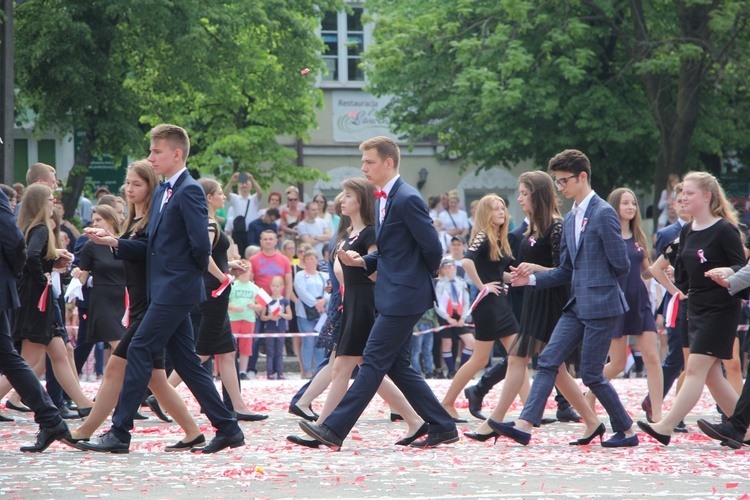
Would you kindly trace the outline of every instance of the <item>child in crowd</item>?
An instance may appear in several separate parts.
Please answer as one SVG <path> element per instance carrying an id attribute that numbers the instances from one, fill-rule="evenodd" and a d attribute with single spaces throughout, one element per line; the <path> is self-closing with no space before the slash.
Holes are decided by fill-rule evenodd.
<path id="1" fill-rule="evenodd" d="M 270 284 L 271 292 L 271 300 L 260 314 L 260 318 L 262 322 L 262 333 L 286 333 L 288 328 L 288 321 L 291 320 L 292 316 L 289 300 L 283 297 L 282 293 L 285 287 L 284 277 L 279 275 L 273 277 Z M 266 338 L 267 366 L 267 376 L 269 380 L 275 379 L 280 380 L 284 380 L 283 366 L 284 338 Z"/>
<path id="2" fill-rule="evenodd" d="M 436 285 L 436 298 L 435 309 L 438 316 L 440 325 L 449 325 L 449 327 L 441 331 L 442 357 L 448 371 L 448 377 L 452 378 L 456 371 L 453 350 L 453 341 L 459 339 L 463 342 L 464 346 L 461 358 L 462 362 L 468 360 L 474 350 L 474 338 L 469 328 L 465 326 L 466 319 L 470 312 L 470 304 L 468 289 L 465 281 L 456 275 L 456 267 L 454 258 L 450 255 L 446 255 L 441 262 L 440 269 L 441 276 Z"/>
<path id="3" fill-rule="evenodd" d="M 426 311 L 414 327 L 414 334 L 412 338 L 411 361 L 412 366 L 416 371 L 424 374 L 425 378 L 433 378 L 434 374 L 433 347 L 434 332 L 429 331 L 439 325 L 437 316 L 433 307 Z"/>
<path id="4" fill-rule="evenodd" d="M 256 303 L 255 298 L 260 289 L 252 282 L 253 276 L 252 265 L 246 260 L 240 261 L 247 267 L 248 271 L 238 277 L 231 288 L 228 311 L 233 333 L 245 335 L 254 333 L 256 314 L 264 309 L 262 305 Z M 247 371 L 248 360 L 252 353 L 253 338 L 248 337 L 241 337 L 237 338 L 239 356 L 240 380 L 248 380 Z"/>

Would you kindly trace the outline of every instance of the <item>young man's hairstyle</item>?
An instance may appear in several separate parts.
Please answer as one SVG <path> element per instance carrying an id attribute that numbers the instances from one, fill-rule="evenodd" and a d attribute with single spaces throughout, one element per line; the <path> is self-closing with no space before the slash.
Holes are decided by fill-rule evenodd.
<path id="1" fill-rule="evenodd" d="M 390 138 L 383 136 L 377 136 L 360 144 L 359 149 L 363 151 L 374 149 L 376 150 L 380 159 L 384 161 L 389 158 L 393 160 L 394 170 L 398 171 L 400 163 L 400 150 L 397 144 Z"/>
<path id="2" fill-rule="evenodd" d="M 274 207 L 273 207 L 266 209 L 265 215 L 279 219 L 280 217 L 280 213 L 278 209 Z"/>
<path id="3" fill-rule="evenodd" d="M 587 175 L 587 180 L 590 185 L 591 179 L 591 171 L 590 162 L 586 155 L 580 151 L 571 149 L 567 149 L 556 155 L 549 161 L 548 168 L 554 172 L 558 171 L 569 172 L 572 174 L 578 175 L 584 171 Z"/>
<path id="4" fill-rule="evenodd" d="M 49 165 L 42 163 L 35 163 L 29 167 L 26 176 L 26 181 L 28 186 L 29 186 L 40 181 L 44 181 L 47 174 L 52 173 L 56 173 L 55 168 Z"/>
<path id="5" fill-rule="evenodd" d="M 182 160 L 186 161 L 189 155 L 190 147 L 190 141 L 187 132 L 179 126 L 167 124 L 159 124 L 151 130 L 150 135 L 152 141 L 161 140 L 166 140 L 174 150 L 178 149 L 182 151 Z"/>

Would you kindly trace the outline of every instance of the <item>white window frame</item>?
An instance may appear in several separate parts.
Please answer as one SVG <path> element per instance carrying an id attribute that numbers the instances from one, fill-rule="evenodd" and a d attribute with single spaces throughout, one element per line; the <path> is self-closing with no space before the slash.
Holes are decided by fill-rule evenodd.
<path id="1" fill-rule="evenodd" d="M 345 9 L 337 13 L 337 36 L 338 52 L 337 59 L 338 79 L 334 80 L 327 80 L 323 79 L 323 75 L 318 75 L 318 87 L 328 89 L 336 89 L 347 88 L 360 89 L 364 87 L 367 82 L 367 75 L 365 71 L 364 80 L 349 80 L 348 69 L 349 53 L 347 45 L 348 39 L 347 12 Z M 374 27 L 372 23 L 367 23 L 363 25 L 363 53 L 372 42 L 372 32 Z M 364 9 L 363 3 L 351 3 L 347 6 L 353 9 L 357 8 Z M 317 35 L 322 36 L 322 30 L 319 26 Z"/>

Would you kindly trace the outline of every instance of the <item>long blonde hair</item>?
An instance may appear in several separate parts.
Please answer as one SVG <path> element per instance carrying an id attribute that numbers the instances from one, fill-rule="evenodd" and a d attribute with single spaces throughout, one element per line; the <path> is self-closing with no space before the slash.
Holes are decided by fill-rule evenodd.
<path id="1" fill-rule="evenodd" d="M 735 226 L 738 226 L 738 216 L 736 211 L 729 202 L 722 187 L 714 176 L 705 172 L 689 172 L 683 179 L 683 184 L 689 181 L 695 183 L 702 192 L 711 194 L 711 199 L 709 205 L 709 210 L 713 216 L 723 218 Z"/>
<path id="2" fill-rule="evenodd" d="M 46 184 L 36 183 L 29 186 L 26 190 L 23 197 L 20 211 L 18 217 L 18 225 L 28 242 L 29 234 L 32 228 L 40 225 L 45 226 L 48 230 L 48 238 L 47 251 L 45 256 L 45 260 L 53 260 L 57 259 L 56 243 L 54 235 L 54 229 L 47 211 L 49 200 L 53 195 L 52 191 Z"/>
<path id="3" fill-rule="evenodd" d="M 648 240 L 642 228 L 642 220 L 637 197 L 632 190 L 623 187 L 615 189 L 609 196 L 607 201 L 614 209 L 620 219 L 620 207 L 622 198 L 624 194 L 630 194 L 635 201 L 636 210 L 634 218 L 629 223 L 629 228 L 633 235 L 635 241 L 643 250 L 645 256 L 650 260 L 649 253 L 647 249 Z"/>
<path id="4" fill-rule="evenodd" d="M 512 252 L 508 241 L 509 221 L 509 215 L 505 204 L 501 197 L 494 194 L 488 194 L 479 200 L 475 214 L 475 223 L 472 229 L 471 238 L 473 240 L 479 232 L 484 232 L 487 236 L 489 244 L 489 255 L 491 260 L 496 261 L 500 261 L 503 255 L 512 257 Z M 504 208 L 506 216 L 505 221 L 502 225 L 496 228 L 492 224 L 492 220 L 493 206 L 495 202 L 500 202 Z"/>
<path id="5" fill-rule="evenodd" d="M 142 218 L 130 229 L 130 234 L 135 234 L 142 229 L 146 227 L 148 223 L 151 204 L 154 191 L 158 183 L 158 178 L 149 161 L 145 159 L 141 159 L 130 164 L 128 168 L 128 172 L 133 172 L 139 176 L 148 186 L 148 193 L 144 203 Z M 128 216 L 122 227 L 123 231 L 127 231 L 133 222 L 136 215 L 134 203 L 129 203 L 129 209 Z M 127 236 L 122 233 L 121 236 Z"/>

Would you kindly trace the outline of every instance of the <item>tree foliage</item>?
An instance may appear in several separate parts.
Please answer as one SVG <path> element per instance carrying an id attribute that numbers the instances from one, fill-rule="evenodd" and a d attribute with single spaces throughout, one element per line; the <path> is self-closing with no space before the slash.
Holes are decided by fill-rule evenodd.
<path id="1" fill-rule="evenodd" d="M 750 8 L 744 0 L 653 0 L 578 0 L 539 2 L 527 0 L 416 0 L 409 2 L 370 0 L 367 5 L 376 23 L 375 41 L 366 55 L 372 92 L 394 97 L 384 112 L 397 129 L 415 141 L 428 137 L 446 145 L 446 154 L 460 155 L 466 163 L 486 168 L 530 159 L 544 167 L 548 158 L 566 147 L 584 150 L 594 163 L 594 184 L 605 190 L 620 184 L 665 184 L 667 174 L 697 167 L 703 153 L 724 156 L 747 146 L 746 84 L 748 75 L 747 57 L 750 38 L 747 25 Z"/>
<path id="2" fill-rule="evenodd" d="M 326 9 L 342 7 L 338 0 L 126 0 L 111 1 L 29 0 L 16 10 L 16 22 L 19 104 L 34 110 L 37 130 L 82 130 L 87 132 L 72 169 L 63 201 L 70 214 L 79 198 L 92 154 L 145 155 L 148 143 L 145 132 L 159 122 L 173 122 L 185 127 L 191 133 L 193 157 L 189 165 L 218 175 L 241 168 L 254 172 L 264 185 L 277 178 L 286 181 L 320 177 L 320 171 L 295 167 L 294 153 L 276 143 L 278 135 L 304 136 L 315 123 L 314 107 L 321 105 L 321 95 L 314 87 L 314 75 L 322 66 L 320 55 L 322 44 L 313 31 Z M 304 67 L 312 70 L 307 76 L 300 73 Z M 260 162 L 268 163 L 272 168 L 260 168 Z"/>

